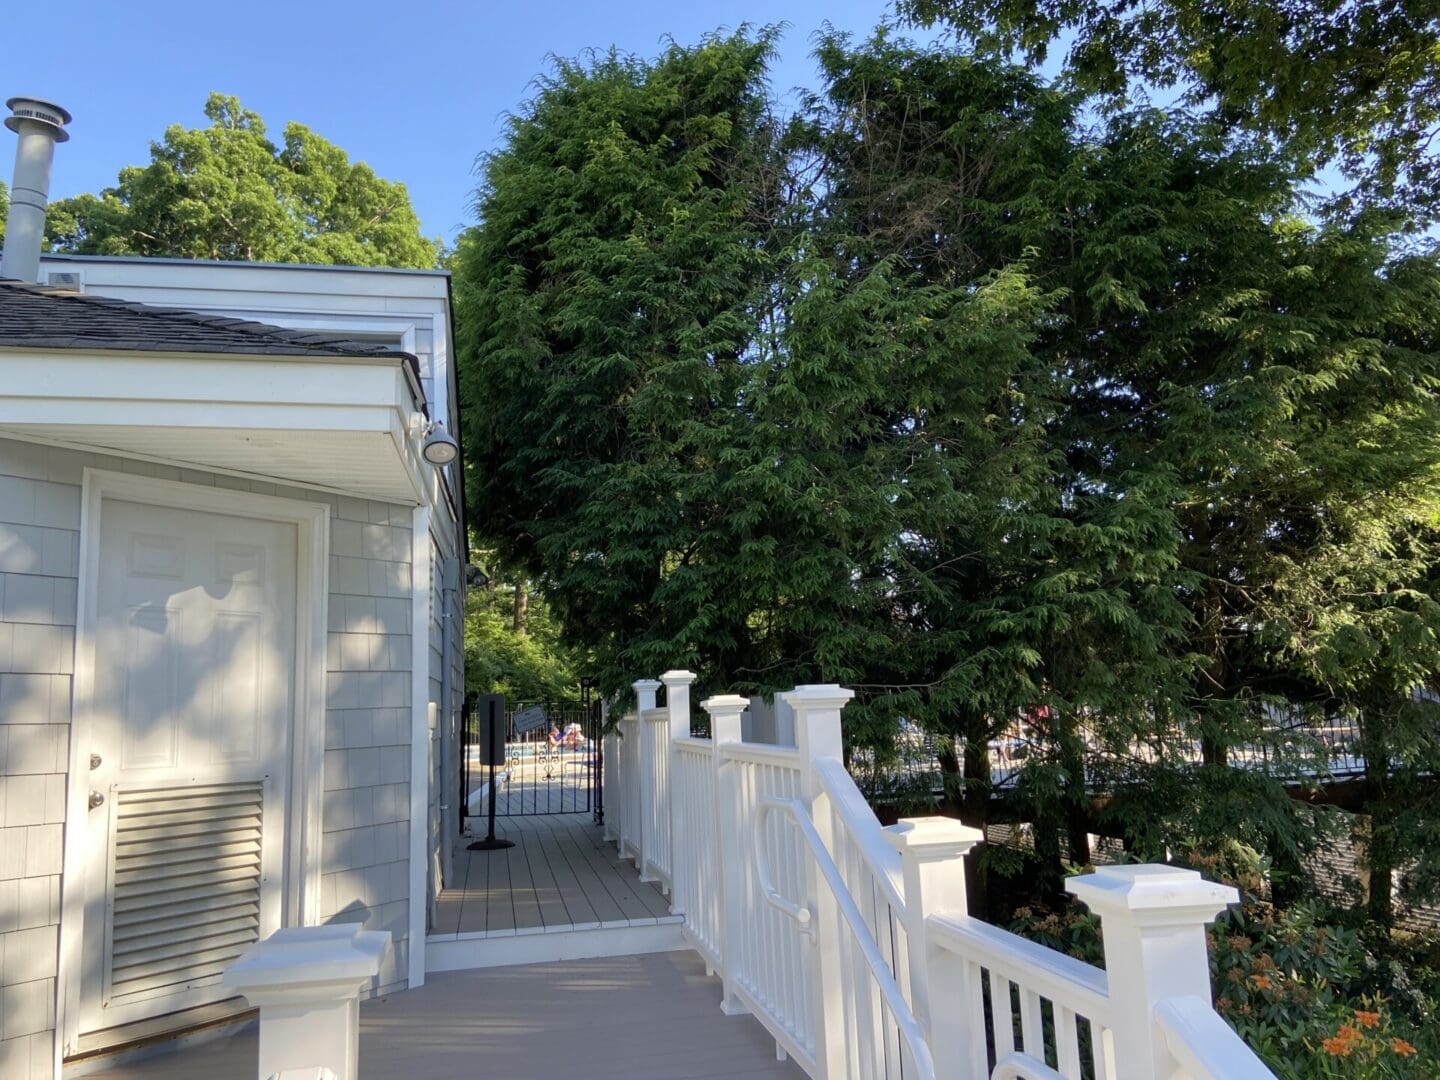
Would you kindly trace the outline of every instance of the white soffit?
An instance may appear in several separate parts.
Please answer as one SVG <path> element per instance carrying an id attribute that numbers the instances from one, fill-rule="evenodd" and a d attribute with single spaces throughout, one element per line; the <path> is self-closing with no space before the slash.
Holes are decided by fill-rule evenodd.
<path id="1" fill-rule="evenodd" d="M 298 485 L 319 487 L 392 502 L 417 503 L 424 478 L 411 434 L 419 421 L 400 362 L 387 360 L 151 354 L 0 351 L 0 432 L 19 437 Z"/>

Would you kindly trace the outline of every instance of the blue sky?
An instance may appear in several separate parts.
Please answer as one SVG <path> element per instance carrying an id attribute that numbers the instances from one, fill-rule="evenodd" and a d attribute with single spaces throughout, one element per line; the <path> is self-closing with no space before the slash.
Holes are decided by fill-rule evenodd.
<path id="1" fill-rule="evenodd" d="M 201 127 L 203 102 L 211 89 L 233 94 L 263 117 L 276 138 L 290 119 L 305 123 L 387 178 L 405 181 L 426 233 L 451 239 L 469 220 L 475 154 L 494 146 L 502 130 L 502 113 L 520 103 L 550 54 L 573 56 L 590 47 L 610 46 L 653 56 L 665 34 L 687 43 L 720 26 L 788 22 L 773 80 L 778 92 L 815 83 L 810 37 L 824 22 L 863 35 L 890 10 L 888 0 L 620 0 L 605 2 L 507 0 L 380 2 L 376 0 L 250 0 L 237 4 L 130 0 L 126 3 L 43 4 L 43 19 L 9 25 L 9 31 L 34 33 L 34 47 L 8 47 L 0 98 L 29 93 L 55 101 L 73 112 L 72 140 L 57 150 L 51 197 L 61 197 L 113 185 L 119 167 L 148 161 L 148 146 L 171 122 Z M 7 138 L 0 175 L 9 179 Z"/>

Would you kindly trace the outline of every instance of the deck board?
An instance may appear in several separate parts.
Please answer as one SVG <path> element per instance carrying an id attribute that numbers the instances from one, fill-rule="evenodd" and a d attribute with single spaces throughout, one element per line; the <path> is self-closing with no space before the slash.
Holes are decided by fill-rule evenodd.
<path id="1" fill-rule="evenodd" d="M 578 1076 L 593 1080 L 797 1080 L 805 1075 L 793 1062 L 776 1062 L 773 1040 L 752 1016 L 724 1016 L 719 1007 L 720 981 L 706 976 L 699 956 L 685 951 L 434 974 L 421 989 L 389 995 L 361 1005 L 360 1074 L 362 1080 L 465 1080 L 483 1076 L 530 1080 Z M 236 1035 L 92 1074 L 96 1080 L 179 1080 L 203 1075 L 208 1080 L 253 1080 L 257 1071 L 254 1027 Z"/>
<path id="2" fill-rule="evenodd" d="M 542 928 L 589 927 L 604 923 L 648 923 L 670 914 L 668 900 L 654 883 L 641 882 L 634 867 L 619 858 L 587 814 L 497 817 L 496 835 L 514 842 L 516 847 L 501 850 L 469 852 L 462 843 L 455 852 L 454 886 L 442 890 L 433 934 L 503 934 Z"/>

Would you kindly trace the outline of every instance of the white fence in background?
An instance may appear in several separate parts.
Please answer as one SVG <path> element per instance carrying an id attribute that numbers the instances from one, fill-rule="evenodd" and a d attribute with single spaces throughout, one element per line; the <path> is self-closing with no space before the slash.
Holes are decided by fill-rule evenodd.
<path id="1" fill-rule="evenodd" d="M 622 718 L 605 744 L 606 829 L 622 856 L 633 858 L 642 875 L 668 889 L 689 941 L 723 982 L 722 1009 L 753 1014 L 809 1076 L 834 1080 L 1247 1080 L 1273 1075 L 1211 1007 L 1204 926 L 1237 897 L 1234 889 L 1205 881 L 1192 871 L 1157 865 L 1107 867 L 1069 880 L 1066 887 L 1103 919 L 1106 968 L 1102 970 L 970 917 L 965 903 L 964 856 L 981 835 L 951 818 L 917 818 L 882 828 L 843 765 L 840 714 L 853 693 L 838 686 L 803 686 L 779 696 L 794 710 L 796 747 L 744 743 L 740 723 L 748 699 L 727 695 L 707 699 L 711 738 L 690 735 L 690 672 L 665 673 L 666 705 L 655 707 L 660 681 L 636 682 L 637 711 Z"/>

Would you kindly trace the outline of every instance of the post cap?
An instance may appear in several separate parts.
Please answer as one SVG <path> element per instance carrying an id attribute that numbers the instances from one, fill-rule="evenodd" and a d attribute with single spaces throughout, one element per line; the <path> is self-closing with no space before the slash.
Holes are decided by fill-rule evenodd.
<path id="1" fill-rule="evenodd" d="M 661 675 L 661 681 L 667 686 L 687 686 L 693 683 L 698 677 L 696 673 L 681 669 L 667 671 Z"/>
<path id="2" fill-rule="evenodd" d="M 654 690 L 658 691 L 662 684 L 659 680 L 651 679 L 641 679 L 633 682 L 631 687 L 637 691 L 650 690 Z"/>
<path id="3" fill-rule="evenodd" d="M 788 691 L 780 692 L 777 696 L 798 712 L 803 709 L 812 710 L 829 707 L 842 708 L 856 695 L 854 691 L 836 684 L 805 684 Z"/>
<path id="4" fill-rule="evenodd" d="M 1065 882 L 1065 888 L 1103 919 L 1119 918 L 1150 926 L 1208 923 L 1229 905 L 1239 901 L 1239 893 L 1235 888 L 1207 880 L 1194 870 L 1160 864 L 1103 866 L 1092 873 L 1071 878 Z"/>
<path id="5" fill-rule="evenodd" d="M 288 989 L 297 990 L 307 986 L 331 986 L 338 983 L 364 982 L 378 974 L 383 957 L 391 942 L 389 931 L 364 931 L 358 924 L 345 923 L 280 929 L 252 946 L 223 972 L 222 984 L 246 995 L 257 990 Z"/>
<path id="6" fill-rule="evenodd" d="M 749 706 L 749 699 L 738 695 L 729 694 L 712 696 L 701 702 L 701 706 L 708 712 L 712 713 L 733 711 L 738 712 L 742 711 Z"/>
<path id="7" fill-rule="evenodd" d="M 964 855 L 985 837 L 982 831 L 965 825 L 956 819 L 942 816 L 927 816 L 904 819 L 881 830 L 889 844 L 903 855 L 909 851 L 923 861 L 935 861 Z"/>

